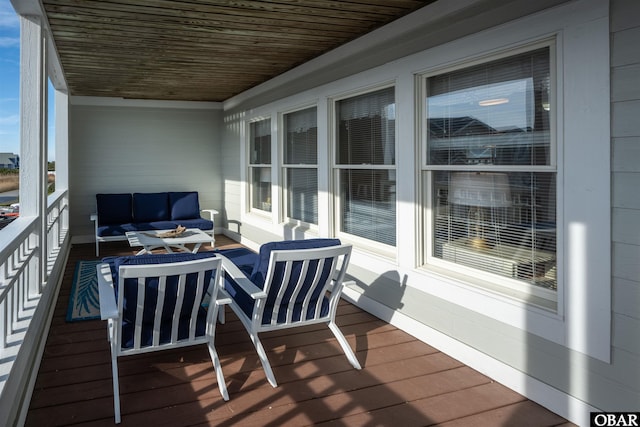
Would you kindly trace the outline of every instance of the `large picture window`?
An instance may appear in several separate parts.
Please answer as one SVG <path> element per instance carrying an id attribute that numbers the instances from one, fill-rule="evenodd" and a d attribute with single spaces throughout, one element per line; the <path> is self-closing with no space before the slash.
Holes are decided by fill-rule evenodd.
<path id="1" fill-rule="evenodd" d="M 271 119 L 265 119 L 249 123 L 249 172 L 250 192 L 250 198 L 251 208 L 269 212 L 272 210 L 271 201 Z"/>
<path id="2" fill-rule="evenodd" d="M 283 121 L 284 136 L 283 163 L 285 182 L 285 208 L 286 216 L 290 219 L 312 224 L 318 224 L 318 190 L 317 167 L 317 110 L 315 107 L 282 115 Z"/>
<path id="3" fill-rule="evenodd" d="M 337 134 L 335 152 L 335 165 L 337 188 L 336 212 L 338 231 L 392 246 L 396 246 L 396 219 L 395 104 L 394 87 L 341 100 L 336 102 L 336 112 Z"/>
<path id="4" fill-rule="evenodd" d="M 473 274 L 480 272 L 502 277 L 506 286 L 515 287 L 546 299 L 554 300 L 557 286 L 555 139 L 553 135 L 554 89 L 551 61 L 552 45 L 546 45 L 529 51 L 477 65 L 425 77 L 424 122 L 426 143 L 424 153 L 423 186 L 426 190 L 425 241 L 427 245 L 427 260 L 442 260 L 448 263 L 443 265 Z"/>

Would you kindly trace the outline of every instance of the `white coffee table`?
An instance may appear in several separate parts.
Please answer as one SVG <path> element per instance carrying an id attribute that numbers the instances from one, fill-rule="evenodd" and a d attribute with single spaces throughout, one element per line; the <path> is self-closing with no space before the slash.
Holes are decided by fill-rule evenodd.
<path id="1" fill-rule="evenodd" d="M 179 252 L 187 252 L 196 253 L 203 243 L 208 243 L 214 241 L 212 236 L 199 229 L 186 229 L 179 237 L 159 237 L 157 236 L 172 230 L 160 230 L 138 231 L 126 232 L 126 236 L 131 247 L 143 247 L 136 255 L 151 253 L 154 249 L 163 248 L 169 253 L 174 253 L 176 249 Z M 191 250 L 184 245 L 192 244 L 195 246 Z"/>

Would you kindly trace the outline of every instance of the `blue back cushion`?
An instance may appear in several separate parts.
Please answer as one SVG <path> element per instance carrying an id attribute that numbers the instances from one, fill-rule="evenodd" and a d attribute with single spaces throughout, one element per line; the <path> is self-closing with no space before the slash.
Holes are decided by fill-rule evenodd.
<path id="1" fill-rule="evenodd" d="M 200 218 L 200 209 L 199 205 L 198 192 L 170 192 L 169 195 L 170 217 L 171 220 L 195 219 Z"/>
<path id="2" fill-rule="evenodd" d="M 169 220 L 169 198 L 168 193 L 164 192 L 160 193 L 133 193 L 133 222 L 148 222 Z"/>
<path id="3" fill-rule="evenodd" d="M 262 245 L 250 279 L 259 287 L 263 289 L 271 251 L 276 250 L 287 250 L 319 248 L 340 245 L 340 239 L 321 239 L 294 240 L 290 241 L 272 242 Z M 312 261 L 307 274 L 304 278 L 302 287 L 294 306 L 293 321 L 314 317 L 315 301 L 319 298 L 321 290 L 320 286 L 313 291 L 308 313 L 302 313 L 302 303 L 313 282 L 315 269 L 318 261 Z M 287 288 L 282 298 L 282 306 L 285 307 L 291 299 L 293 291 L 302 271 L 302 262 L 294 262 Z M 262 320 L 263 324 L 269 323 L 273 315 L 275 301 L 280 288 L 272 285 L 266 300 Z M 284 275 L 285 263 L 278 263 L 274 268 L 273 283 L 279 283 Z M 325 263 L 319 283 L 324 283 L 331 272 L 331 263 Z M 286 310 L 280 309 L 278 316 L 277 323 L 282 323 L 286 321 Z M 328 300 L 324 298 L 321 308 L 321 315 L 326 315 L 328 311 Z"/>
<path id="4" fill-rule="evenodd" d="M 99 222 L 99 225 L 118 224 L 128 223 L 132 222 L 132 195 L 128 193 L 114 194 L 96 194 L 97 210 Z"/>
<path id="5" fill-rule="evenodd" d="M 259 254 L 253 253 L 247 249 L 242 249 L 221 250 L 220 253 L 228 258 L 248 276 L 256 286 L 263 289 L 271 251 L 276 250 L 307 249 L 333 246 L 342 244 L 339 239 L 309 239 L 307 240 L 298 240 L 266 243 L 261 246 Z M 235 301 L 250 319 L 256 301 L 247 294 L 229 277 L 225 275 L 225 288 Z M 263 323 L 269 323 L 273 312 L 275 299 L 279 288 L 272 287 L 266 302 L 262 320 Z M 301 308 L 301 300 L 304 296 L 302 291 L 298 296 L 298 301 L 295 305 L 293 319 L 300 320 L 303 316 Z M 293 264 L 290 283 L 295 283 L 300 275 L 302 263 L 298 262 Z M 274 277 L 276 282 L 281 278 L 284 272 L 284 262 L 276 266 Z M 303 289 L 307 291 L 313 280 L 313 274 L 308 274 L 304 281 L 305 285 Z M 321 307 L 321 315 L 326 315 L 328 311 L 328 300 L 324 297 Z M 326 263 L 320 279 L 326 279 L 330 271 L 330 264 Z M 280 310 L 277 322 L 282 324 L 286 319 L 286 311 Z M 293 289 L 289 288 L 282 299 L 285 304 L 291 298 Z M 311 318 L 314 314 L 315 305 L 311 304 L 309 312 L 304 314 L 304 318 Z M 312 299 L 316 300 L 319 296 L 320 289 L 316 289 Z M 317 265 L 314 261 L 310 270 Z"/>
<path id="6" fill-rule="evenodd" d="M 271 251 L 276 250 L 309 249 L 326 247 L 340 245 L 341 243 L 339 239 L 318 238 L 316 239 L 294 240 L 287 241 L 271 242 L 263 244 L 260 248 L 258 257 L 255 262 L 253 270 L 250 277 L 250 280 L 259 287 L 263 288 L 264 282 L 268 268 Z"/>
<path id="7" fill-rule="evenodd" d="M 107 257 L 102 260 L 110 264 L 116 297 L 118 292 L 119 269 L 120 265 L 137 265 L 158 264 L 187 261 L 198 259 L 215 257 L 215 252 L 163 254 L 117 257 Z M 137 295 L 138 285 L 136 279 L 126 279 L 124 285 L 123 328 L 122 348 L 130 348 L 133 344 L 133 336 L 137 307 Z M 144 345 L 149 345 L 151 341 L 153 324 L 157 302 L 157 291 L 159 279 L 151 277 L 146 280 L 146 294 L 143 312 L 143 319 L 142 340 Z M 177 276 L 168 276 L 166 287 L 166 298 L 161 318 L 160 343 L 168 342 L 170 338 L 171 323 L 176 302 L 177 286 Z M 202 301 L 195 301 L 196 273 L 187 276 L 183 309 L 180 316 L 178 339 L 182 339 L 188 336 L 189 319 L 194 302 L 201 305 Z M 204 334 L 206 325 L 205 324 L 206 312 L 202 309 L 198 316 L 196 335 L 200 336 Z M 205 289 L 211 277 L 211 271 L 205 275 Z"/>

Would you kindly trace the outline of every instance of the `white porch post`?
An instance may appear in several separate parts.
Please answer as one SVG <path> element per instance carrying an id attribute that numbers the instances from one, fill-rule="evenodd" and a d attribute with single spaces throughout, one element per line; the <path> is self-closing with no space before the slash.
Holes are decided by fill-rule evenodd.
<path id="1" fill-rule="evenodd" d="M 37 230 L 30 238 L 32 245 L 41 246 L 38 252 L 39 262 L 31 264 L 40 271 L 31 271 L 32 277 L 37 278 L 37 289 L 30 288 L 30 292 L 40 293 L 42 286 L 46 279 L 46 220 L 47 140 L 47 119 L 46 110 L 47 94 L 46 59 L 44 35 L 38 18 L 26 18 L 21 16 L 21 57 L 20 62 L 21 70 L 20 93 L 20 130 L 21 134 L 20 157 L 20 187 L 19 192 L 21 216 L 39 218 Z"/>
<path id="2" fill-rule="evenodd" d="M 69 155 L 68 144 L 68 122 L 69 96 L 57 89 L 55 95 L 55 151 L 56 179 L 55 183 L 57 191 L 69 188 L 69 180 L 68 159 Z M 62 216 L 62 221 L 61 226 L 64 230 L 69 228 L 69 216 L 68 213 Z"/>

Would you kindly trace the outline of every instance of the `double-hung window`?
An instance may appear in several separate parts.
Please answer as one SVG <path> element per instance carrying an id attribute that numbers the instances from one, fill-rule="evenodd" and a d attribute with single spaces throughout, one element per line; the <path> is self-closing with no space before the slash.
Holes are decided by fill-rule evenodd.
<path id="1" fill-rule="evenodd" d="M 290 220 L 295 220 L 311 224 L 318 224 L 318 185 L 317 162 L 317 108 L 313 107 L 283 115 L 283 158 L 285 198 L 285 215 Z"/>
<path id="2" fill-rule="evenodd" d="M 507 56 L 489 59 L 481 63 L 424 76 L 423 121 L 424 148 L 423 153 L 422 179 L 426 206 L 423 224 L 426 262 L 467 274 L 476 281 L 484 279 L 484 283 L 551 309 L 556 309 L 557 300 L 556 189 L 556 148 L 554 110 L 555 89 L 552 62 L 554 46 L 550 41 Z"/>
<path id="3" fill-rule="evenodd" d="M 270 118 L 249 123 L 249 171 L 250 193 L 250 205 L 251 209 L 257 209 L 262 211 L 271 212 L 272 208 L 271 203 L 271 122 Z"/>
<path id="4" fill-rule="evenodd" d="M 394 86 L 384 89 L 340 100 L 335 103 L 336 131 L 335 157 L 336 207 L 336 225 L 338 234 L 345 233 L 389 246 L 396 246 L 396 184 L 395 101 Z"/>

